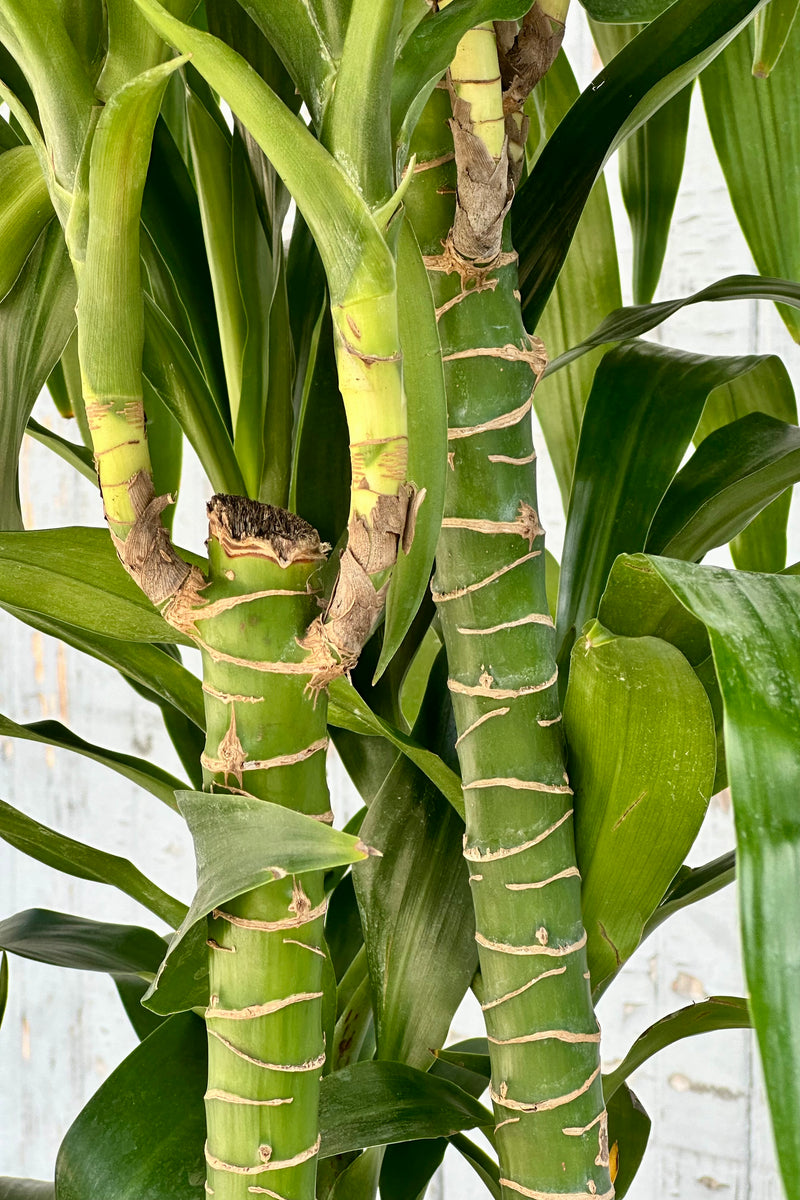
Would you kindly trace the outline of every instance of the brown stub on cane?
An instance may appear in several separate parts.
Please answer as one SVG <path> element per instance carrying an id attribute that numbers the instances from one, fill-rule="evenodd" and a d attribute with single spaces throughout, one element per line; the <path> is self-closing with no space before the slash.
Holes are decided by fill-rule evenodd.
<path id="1" fill-rule="evenodd" d="M 413 485 L 405 484 L 396 496 L 380 495 L 368 519 L 358 514 L 352 515 L 348 529 L 348 542 L 341 558 L 337 580 L 325 616 L 315 619 L 301 644 L 308 652 L 314 671 L 309 687 L 317 691 L 354 667 L 383 610 L 387 585 L 375 586 L 372 576 L 379 577 L 395 565 L 399 546 L 409 547 L 418 508 L 417 493 Z"/>
<path id="2" fill-rule="evenodd" d="M 454 141 L 457 172 L 456 212 L 452 232 L 453 248 L 462 259 L 479 263 L 493 263 L 501 251 L 503 223 L 513 198 L 514 188 L 509 169 L 507 138 L 499 159 L 494 159 L 481 139 L 473 133 L 470 104 L 458 98 L 451 87 L 453 117 L 450 122 Z"/>
<path id="3" fill-rule="evenodd" d="M 250 556 L 269 558 L 283 568 L 293 563 L 319 561 L 325 559 L 328 547 L 320 541 L 318 533 L 308 522 L 284 509 L 239 496 L 215 494 L 207 506 L 210 536 L 218 541 L 228 558 Z"/>
<path id="4" fill-rule="evenodd" d="M 189 574 L 190 566 L 180 558 L 172 545 L 169 534 L 161 522 L 161 512 L 174 501 L 170 496 L 155 497 L 151 475 L 141 470 L 128 483 L 128 491 L 135 518 L 127 537 L 123 540 L 112 531 L 111 536 L 123 566 L 144 593 L 158 607 L 177 593 Z"/>

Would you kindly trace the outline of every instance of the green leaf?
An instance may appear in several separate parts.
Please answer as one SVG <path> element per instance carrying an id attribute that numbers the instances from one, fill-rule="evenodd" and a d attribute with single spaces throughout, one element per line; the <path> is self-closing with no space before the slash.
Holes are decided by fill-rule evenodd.
<path id="1" fill-rule="evenodd" d="M 319 126 L 333 87 L 337 66 L 333 56 L 341 54 L 348 13 L 336 11 L 342 7 L 334 0 L 311 0 L 284 0 L 279 6 L 268 0 L 243 0 L 242 6 L 262 31 L 281 59 L 308 107 L 315 124 Z M 335 45 L 330 39 L 333 26 L 341 35 Z M 322 29 L 329 38 L 322 36 Z"/>
<path id="2" fill-rule="evenodd" d="M 653 519 L 647 542 L 648 552 L 697 562 L 710 550 L 731 540 L 767 505 L 800 478 L 800 429 L 760 413 L 753 413 L 711 433 L 700 445 L 693 456 L 676 476 L 667 491 Z"/>
<path id="3" fill-rule="evenodd" d="M 561 566 L 558 617 L 559 641 L 566 647 L 586 620 L 595 614 L 610 567 L 618 554 L 643 550 L 653 515 L 672 481 L 699 420 L 708 394 L 714 389 L 764 365 L 765 359 L 754 356 L 735 358 L 704 357 L 645 342 L 629 342 L 607 353 L 597 371 L 581 430 Z"/>
<path id="4" fill-rule="evenodd" d="M 614 23 L 649 22 L 657 18 L 670 4 L 672 0 L 580 0 L 593 21 Z"/>
<path id="5" fill-rule="evenodd" d="M 155 0 L 135 0 L 143 12 L 166 40 L 192 56 L 192 63 L 250 131 L 288 187 L 313 234 L 325 266 L 333 302 L 339 302 L 349 294 L 356 294 L 367 283 L 390 291 L 394 281 L 394 261 L 367 206 L 347 176 L 302 122 L 281 101 L 240 56 L 216 39 L 175 19 Z M 258 22 L 254 4 L 247 6 L 251 16 Z"/>
<path id="6" fill-rule="evenodd" d="M 204 703 L 200 680 L 183 666 L 180 661 L 160 646 L 143 643 L 135 644 L 85 631 L 65 623 L 5 604 L 4 608 L 24 623 L 62 641 L 112 667 L 182 713 L 200 729 L 205 727 Z"/>
<path id="7" fill-rule="evenodd" d="M 233 494 L 245 494 L 246 489 L 228 431 L 198 364 L 177 331 L 150 297 L 145 295 L 145 342 L 143 368 L 145 376 L 178 423 L 195 451 L 215 490 Z"/>
<path id="8" fill-rule="evenodd" d="M 688 853 L 702 823 L 714 783 L 716 748 L 713 717 L 706 694 L 687 660 L 670 643 L 651 637 L 621 638 L 595 622 L 575 644 L 564 710 L 564 723 L 575 802 L 576 855 L 582 878 L 582 906 L 588 939 L 587 952 L 594 993 L 601 989 L 640 944 L 644 927 Z"/>
<path id="9" fill-rule="evenodd" d="M 53 214 L 47 187 L 36 152 L 31 146 L 19 146 L 0 153 L 0 244 L 2 251 L 0 262 L 0 302 L 11 289 L 42 230 Z"/>
<path id="10" fill-rule="evenodd" d="M 613 149 L 694 78 L 717 55 L 760 6 L 763 0 L 677 0 L 602 71 L 571 109 L 543 151 L 521 192 L 528 194 L 520 209 L 526 216 L 516 218 L 517 202 L 512 207 L 513 237 L 520 256 L 520 284 L 526 327 L 534 329 L 563 263 L 577 222 L 596 177 Z"/>
<path id="11" fill-rule="evenodd" d="M 734 881 L 735 877 L 735 852 L 731 851 L 698 868 L 682 867 L 676 875 L 664 897 L 645 926 L 643 939 L 647 936 L 665 920 L 681 909 L 713 894 Z"/>
<path id="12" fill-rule="evenodd" d="M 87 742 L 59 722 L 48 720 L 20 725 L 0 713 L 0 736 L 22 739 L 73 751 L 109 767 L 151 793 L 171 808 L 178 810 L 174 796 L 175 790 L 184 788 L 185 784 L 157 766 L 145 760 Z"/>
<path id="13" fill-rule="evenodd" d="M 411 737 L 403 733 L 375 714 L 348 680 L 342 677 L 330 684 L 328 717 L 330 724 L 361 735 L 382 737 L 397 749 L 426 776 L 447 799 L 458 814 L 463 815 L 463 798 L 460 778 L 438 755 L 422 746 Z"/>
<path id="14" fill-rule="evenodd" d="M 451 1143 L 461 1154 L 477 1174 L 494 1200 L 502 1200 L 500 1180 L 500 1172 L 497 1164 L 482 1150 L 469 1139 L 462 1135 L 456 1134 L 450 1138 Z"/>
<path id="15" fill-rule="evenodd" d="M 452 1083 L 399 1062 L 374 1061 L 359 1063 L 324 1077 L 320 1097 L 321 1156 L 328 1157 L 351 1150 L 426 1137 L 431 1138 L 445 1136 L 457 1130 L 493 1125 L 491 1114 L 473 1098 Z"/>
<path id="16" fill-rule="evenodd" d="M 7 953 L 4 950 L 0 957 L 0 1024 L 1 1026 L 7 1005 L 9 984 L 9 973 Z"/>
<path id="17" fill-rule="evenodd" d="M 197 866 L 197 890 L 191 905 L 175 935 L 157 977 L 147 995 L 147 1007 L 163 1015 L 207 1003 L 208 993 L 205 944 L 207 916 L 213 909 L 279 875 L 295 874 L 359 862 L 367 857 L 368 851 L 361 839 L 328 827 L 286 807 L 246 796 L 226 797 L 223 805 L 218 795 L 184 790 L 176 798 L 193 836 Z"/>
<path id="18" fill-rule="evenodd" d="M 122 1004 L 134 1030 L 140 1041 L 151 1034 L 165 1019 L 152 1013 L 143 1007 L 141 1001 L 149 984 L 138 975 L 118 974 L 112 977 Z"/>
<path id="19" fill-rule="evenodd" d="M 234 247 L 234 220 L 231 169 L 231 135 L 218 116 L 213 116 L 195 94 L 189 90 L 186 97 L 192 163 L 201 213 L 206 255 L 210 270 L 231 416 L 235 428 L 242 388 L 242 362 L 247 326 L 247 320 L 238 280 Z"/>
<path id="20" fill-rule="evenodd" d="M 151 975 L 156 971 L 165 951 L 165 941 L 149 929 L 135 926 L 104 923 L 41 909 L 28 909 L 0 922 L 0 945 L 5 951 L 27 959 L 60 967 L 117 974 Z"/>
<path id="21" fill-rule="evenodd" d="M 800 950 L 795 932 L 800 921 L 800 899 L 796 885 L 800 863 L 800 818 L 797 805 L 800 771 L 797 749 L 800 733 L 800 580 L 794 576 L 760 575 L 653 559 L 653 565 L 681 602 L 707 627 L 725 711 L 725 742 L 737 837 L 737 863 L 744 964 L 750 995 L 750 1007 L 760 1049 L 780 1166 L 789 1190 L 800 1169 L 800 1012 L 795 1000 L 800 983 Z"/>
<path id="22" fill-rule="evenodd" d="M 716 429 L 753 412 L 763 412 L 789 424 L 797 424 L 798 414 L 793 385 L 785 366 L 777 356 L 770 356 L 755 372 L 751 372 L 714 391 L 709 398 L 694 437 L 696 445 Z M 735 567 L 751 571 L 774 572 L 782 569 L 786 562 L 787 530 L 791 494 L 787 492 L 769 505 L 731 542 L 731 552 Z"/>
<path id="23" fill-rule="evenodd" d="M 55 831 L 20 812 L 4 801 L 0 801 L 0 838 L 37 861 L 75 877 L 114 886 L 173 927 L 182 919 L 186 909 L 183 904 L 166 893 L 144 875 L 128 860 L 84 844 Z"/>
<path id="24" fill-rule="evenodd" d="M 55 1189 L 52 1183 L 34 1180 L 6 1177 L 0 1177 L 0 1200 L 55 1200 Z"/>
<path id="25" fill-rule="evenodd" d="M 730 996 L 715 996 L 688 1006 L 671 1013 L 647 1029 L 634 1043 L 620 1065 L 604 1077 L 604 1096 L 609 1100 L 635 1070 L 660 1050 L 684 1038 L 722 1029 L 750 1028 L 751 1023 L 747 1002 L 744 998 Z"/>
<path id="26" fill-rule="evenodd" d="M 72 269 L 58 222 L 52 219 L 43 231 L 11 291 L 0 304 L 0 426 L 4 432 L 0 444 L 0 527 L 4 529 L 22 529 L 17 493 L 18 460 L 27 422 L 34 404 L 54 366 L 58 361 L 75 325 L 75 287 Z"/>
<path id="27" fill-rule="evenodd" d="M 655 293 L 664 260 L 672 217 L 683 171 L 692 91 L 691 83 L 676 95 L 628 138 L 619 149 L 619 165 L 622 194 L 633 234 L 633 295 L 635 304 L 649 303 Z M 592 24 L 593 38 L 605 64 L 629 42 L 641 32 L 643 25 Z"/>
<path id="28" fill-rule="evenodd" d="M 84 477 L 96 486 L 98 481 L 91 452 L 85 447 L 71 442 L 43 426 L 31 417 L 27 421 L 25 433 L 36 441 L 52 450 Z"/>
<path id="29" fill-rule="evenodd" d="M 770 75 L 768 83 L 753 78 L 751 71 L 755 50 L 754 30 L 746 29 L 701 77 L 702 94 L 715 149 L 723 170 L 734 210 L 759 272 L 764 275 L 780 275 L 790 279 L 800 279 L 800 242 L 794 232 L 796 224 L 796 198 L 800 184 L 800 99 L 796 85 L 796 66 L 800 52 L 800 23 L 795 21 L 788 35 L 785 55 Z M 779 306 L 779 312 L 795 341 L 800 340 L 800 317 L 792 310 Z M 772 0 L 763 14 L 766 19 L 776 0 Z"/>
<path id="30" fill-rule="evenodd" d="M 428 1068 L 431 1047 L 442 1045 L 454 1014 L 467 989 L 477 966 L 473 910 L 462 854 L 463 821 L 441 793 L 406 757 L 399 757 L 372 803 L 361 827 L 362 836 L 382 852 L 353 874 L 372 981 L 379 1057 Z M 433 673 L 414 732 L 442 751 L 452 742 L 452 713 L 446 687 L 446 663 L 443 655 Z"/>
<path id="31" fill-rule="evenodd" d="M 382 650 L 375 674 L 375 682 L 381 676 L 406 635 L 428 587 L 443 513 L 447 462 L 447 409 L 443 370 L 434 303 L 426 271 L 413 230 L 406 218 L 400 231 L 397 254 L 398 294 L 398 316 L 403 359 L 403 379 L 408 408 L 408 428 L 409 446 L 408 479 L 426 492 L 417 516 L 413 541 L 407 553 L 400 547 L 388 591 Z"/>
<path id="32" fill-rule="evenodd" d="M 170 1018 L 140 1044 L 100 1087 L 70 1128 L 60 1149 L 56 1170 L 59 1200 L 86 1200 L 87 1196 L 113 1196 L 115 1200 L 141 1200 L 144 1196 L 182 1200 L 198 1200 L 202 1196 L 205 1123 L 202 1099 L 206 1084 L 206 1036 L 203 1022 L 187 1012 Z M 493 1123 L 491 1113 L 455 1085 L 399 1063 L 366 1062 L 323 1078 L 320 1097 L 321 1157 L 327 1157 L 357 1149 L 423 1137 L 433 1137 Z"/>
<path id="33" fill-rule="evenodd" d="M 122 567 L 107 531 L 103 529 L 74 527 L 0 533 L 0 603 L 32 612 L 57 622 L 64 622 L 88 632 L 128 641 L 191 644 L 190 640 L 168 625 Z"/>
<path id="34" fill-rule="evenodd" d="M 589 337 L 551 362 L 545 373 L 545 377 L 562 369 L 592 349 L 609 343 L 624 341 L 638 337 L 659 325 L 684 307 L 698 303 L 731 300 L 766 300 L 787 304 L 800 309 L 800 284 L 786 280 L 747 275 L 738 275 L 725 278 L 687 297 L 645 305 L 626 307 L 611 313 L 603 320 Z"/>
<path id="35" fill-rule="evenodd" d="M 608 1120 L 608 1138 L 610 1153 L 616 1157 L 617 1171 L 614 1181 L 615 1197 L 621 1200 L 626 1195 L 639 1167 L 648 1143 L 651 1126 L 651 1120 L 636 1096 L 624 1083 L 607 1102 Z"/>
<path id="36" fill-rule="evenodd" d="M 772 0 L 768 7 L 760 11 L 756 16 L 754 24 L 754 51 L 752 67 L 752 75 L 757 78 L 767 78 L 776 64 L 785 46 L 800 7 L 798 0 Z"/>
<path id="37" fill-rule="evenodd" d="M 442 1162 L 448 1144 L 446 1138 L 437 1138 L 398 1143 L 386 1147 L 380 1175 L 380 1200 L 423 1200 L 429 1182 Z"/>
<path id="38" fill-rule="evenodd" d="M 383 1153 L 383 1147 L 370 1147 L 348 1163 L 338 1176 L 327 1194 L 326 1200 L 375 1200 L 379 1182 Z"/>
<path id="39" fill-rule="evenodd" d="M 142 251 L 146 270 L 145 287 L 199 363 L 220 415 L 227 411 L 224 373 L 208 261 L 204 249 L 202 224 L 197 194 L 185 162 L 164 120 L 160 119 L 156 124 L 147 179 L 142 200 Z M 176 77 L 168 85 L 166 95 L 177 92 L 185 125 L 185 87 Z"/>
<path id="40" fill-rule="evenodd" d="M 203 1197 L 205 1120 L 203 1102 L 207 1072 L 205 1027 L 201 1020 L 188 1012 L 165 1021 L 112 1072 L 76 1118 L 63 1140 L 55 1166 L 58 1200 L 85 1200 L 90 1197 L 112 1197 L 116 1200 L 199 1200 Z"/>
<path id="41" fill-rule="evenodd" d="M 537 331 L 553 358 L 575 344 L 609 312 L 622 304 L 615 238 L 605 180 L 601 173 L 591 191 L 555 287 L 540 318 Z M 594 352 L 562 372 L 540 381 L 534 392 L 534 403 L 566 509 L 583 412 L 601 353 Z M 537 124 L 540 149 L 578 98 L 579 89 L 563 50 L 532 94 L 526 107 L 532 126 L 528 147 L 536 142 Z M 526 192 L 523 187 L 514 203 L 518 220 L 525 221 Z"/>

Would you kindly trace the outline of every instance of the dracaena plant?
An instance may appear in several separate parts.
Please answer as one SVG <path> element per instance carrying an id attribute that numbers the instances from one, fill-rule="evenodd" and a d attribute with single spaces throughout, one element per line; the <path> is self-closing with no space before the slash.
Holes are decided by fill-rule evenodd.
<path id="1" fill-rule="evenodd" d="M 753 297 L 778 303 L 792 337 L 800 333 L 800 240 L 794 222 L 800 97 L 792 64 L 800 45 L 794 2 L 751 0 L 586 0 L 604 70 L 580 97 L 561 45 L 569 0 L 105 0 L 0 0 L 0 407 L 0 603 L 16 617 L 115 667 L 162 715 L 187 777 L 84 741 L 59 724 L 1 721 L 3 734 L 72 749 L 130 778 L 186 817 L 197 851 L 198 890 L 188 909 L 131 864 L 41 825 L 3 800 L 0 834 L 10 845 L 60 870 L 121 888 L 171 928 L 168 935 L 35 909 L 0 922 L 3 951 L 112 974 L 141 1042 L 78 1116 L 60 1148 L 54 1185 L 0 1180 L 2 1195 L 92 1198 L 335 1200 L 421 1197 L 451 1141 L 495 1197 L 551 1200 L 624 1195 L 643 1155 L 650 1123 L 625 1079 L 657 1049 L 693 1033 L 753 1024 L 759 1041 L 785 1192 L 796 1197 L 800 1166 L 800 1041 L 797 958 L 800 749 L 800 586 L 786 562 L 787 503 L 800 466 L 794 391 L 778 358 L 690 355 L 640 338 L 684 304 Z M 733 880 L 738 873 L 747 997 L 715 997 L 659 1021 L 604 1078 L 594 1004 L 652 928 Z M 680 177 L 691 87 L 697 75 L 732 199 L 761 275 L 729 278 L 683 300 L 652 302 Z M 26 432 L 96 482 L 108 529 L 23 530 L 15 479 Z M 170 524 L 185 437 L 212 485 L 207 560 L 174 546 Z M 562 492 L 568 526 L 561 567 L 544 551 L 529 414 L 536 407 Z M 617 147 L 634 235 L 634 308 L 623 309 L 601 170 Z M 713 792 L 729 783 L 735 807 L 738 852 L 698 869 L 683 865 Z M 324 770 L 329 729 L 365 805 L 345 830 L 334 830 Z M 446 1048 L 452 1015 L 470 987 L 485 1013 L 486 1039 Z M 61 415 L 77 421 L 70 441 L 29 416 L 44 382 Z M 738 571 L 697 565 L 712 548 L 729 543 Z M 183 666 L 179 646 L 201 649 L 202 679 Z M 491 1154 L 463 1131 L 484 1132 Z"/>

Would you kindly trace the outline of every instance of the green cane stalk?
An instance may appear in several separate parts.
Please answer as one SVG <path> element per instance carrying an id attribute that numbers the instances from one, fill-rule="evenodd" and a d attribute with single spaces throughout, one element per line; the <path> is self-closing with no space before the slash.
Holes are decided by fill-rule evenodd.
<path id="1" fill-rule="evenodd" d="M 274 879 L 228 903 L 209 919 L 210 1001 L 206 1013 L 210 1067 L 207 1093 L 206 1192 L 220 1200 L 249 1200 L 255 1194 L 314 1200 L 318 1143 L 319 1083 L 325 1056 L 322 1022 L 323 921 L 325 906 L 321 872 Z M 315 576 L 325 556 L 315 530 L 287 512 L 238 497 L 215 496 L 210 505 L 209 579 L 191 612 L 186 612 L 202 651 L 207 733 L 203 763 L 205 789 L 221 793 L 247 794 L 281 804 L 322 821 L 332 821 L 325 774 L 327 704 L 322 696 L 316 704 L 307 688 L 310 670 L 299 642 L 316 610 Z"/>
<path id="2" fill-rule="evenodd" d="M 434 592 L 447 649 L 466 812 L 465 851 L 474 898 L 481 979 L 480 995 L 488 1032 L 503 1198 L 611 1197 L 607 1124 L 600 1079 L 599 1030 L 592 1008 L 572 825 L 572 793 L 564 767 L 553 624 L 546 601 L 543 533 L 537 514 L 535 459 L 529 419 L 532 391 L 546 363 L 542 345 L 524 330 L 517 289 L 516 257 L 502 226 L 513 190 L 508 161 L 508 140 L 481 139 L 480 128 L 501 128 L 502 110 L 480 109 L 481 125 L 472 126 L 466 96 L 497 96 L 498 63 L 487 52 L 488 30 L 465 37 L 447 84 L 454 95 L 455 163 L 448 161 L 448 95 L 440 88 L 433 95 L 416 134 L 418 165 L 407 205 L 426 260 L 437 310 L 448 398 L 449 466 L 444 522 L 438 547 Z M 465 160 L 474 168 L 466 183 L 461 169 Z"/>

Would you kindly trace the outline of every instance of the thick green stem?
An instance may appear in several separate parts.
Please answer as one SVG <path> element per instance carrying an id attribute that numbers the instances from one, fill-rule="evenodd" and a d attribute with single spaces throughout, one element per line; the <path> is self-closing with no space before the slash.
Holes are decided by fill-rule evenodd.
<path id="1" fill-rule="evenodd" d="M 206 1014 L 209 1042 L 209 1077 L 207 1094 L 207 1193 L 219 1200 L 250 1200 L 254 1194 L 314 1200 L 317 1156 L 319 1083 L 325 1056 L 322 1022 L 323 921 L 325 904 L 320 873 L 276 879 L 232 901 L 209 920 L 210 1002 Z M 298 517 L 242 498 L 217 496 L 210 505 L 209 580 L 191 613 L 202 653 L 208 734 L 203 762 L 206 789 L 220 793 L 220 806 L 227 794 L 251 794 L 327 822 L 331 818 L 325 772 L 326 706 L 324 694 L 315 701 L 306 687 L 310 673 L 298 643 L 316 608 L 314 577 L 324 557 L 315 531 Z"/>
<path id="2" fill-rule="evenodd" d="M 600 1079 L 599 1031 L 592 1008 L 572 825 L 572 794 L 563 763 L 553 624 L 546 601 L 543 534 L 536 512 L 535 460 L 529 418 L 532 390 L 544 366 L 543 347 L 524 330 L 517 289 L 516 258 L 506 237 L 494 260 L 476 266 L 456 250 L 451 229 L 456 172 L 448 156 L 448 95 L 440 89 L 433 96 L 417 133 L 418 173 L 407 204 L 426 259 L 435 300 L 445 366 L 449 421 L 448 484 L 434 589 L 447 649 L 466 811 L 465 850 L 474 898 L 485 1014 L 492 1065 L 492 1091 L 504 1198 L 610 1197 L 607 1126 Z"/>

